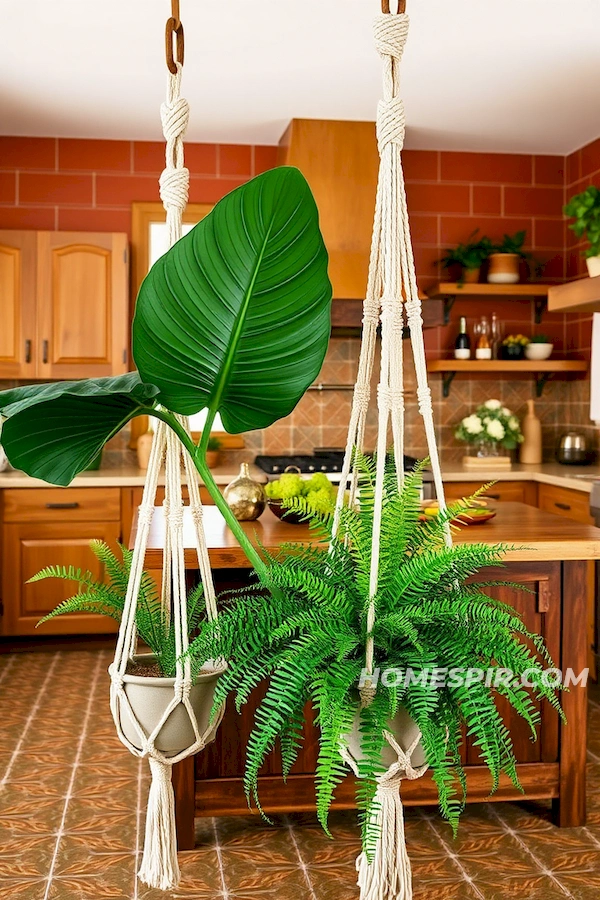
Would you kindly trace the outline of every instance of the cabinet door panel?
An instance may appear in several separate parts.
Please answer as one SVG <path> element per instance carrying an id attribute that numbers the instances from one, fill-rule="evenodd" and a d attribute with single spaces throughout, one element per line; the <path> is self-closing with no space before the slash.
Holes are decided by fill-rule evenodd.
<path id="1" fill-rule="evenodd" d="M 518 481 L 499 481 L 492 485 L 486 492 L 485 496 L 494 501 L 522 502 L 531 505 L 537 505 L 537 497 L 536 484 L 532 482 Z M 444 482 L 446 499 L 455 500 L 468 497 L 482 486 L 485 481 L 481 478 L 477 480 L 457 482 Z"/>
<path id="2" fill-rule="evenodd" d="M 528 590 L 522 591 L 509 587 L 487 588 L 486 593 L 510 605 L 518 612 L 529 631 L 542 635 L 555 664 L 560 665 L 561 578 L 560 563 L 510 563 L 507 569 L 484 569 L 484 579 L 511 581 L 522 585 Z M 541 722 L 537 729 L 538 740 L 533 742 L 530 728 L 502 697 L 497 697 L 497 706 L 511 734 L 516 758 L 519 763 L 554 762 L 558 760 L 558 715 L 545 702 L 541 709 Z M 478 749 L 467 741 L 467 763 L 476 765 L 482 763 Z"/>
<path id="3" fill-rule="evenodd" d="M 72 614 L 55 619 L 36 630 L 35 626 L 39 618 L 51 611 L 57 604 L 75 593 L 75 583 L 52 579 L 33 584 L 25 583 L 42 568 L 50 565 L 73 566 L 84 570 L 89 569 L 96 577 L 103 578 L 102 567 L 89 547 L 91 539 L 104 539 L 114 550 L 120 535 L 120 523 L 60 523 L 8 524 L 3 527 L 3 590 L 4 620 L 3 633 L 7 635 L 109 633 L 116 631 L 117 624 L 107 617 L 90 614 Z"/>
<path id="4" fill-rule="evenodd" d="M 38 342 L 41 359 L 39 370 L 42 377 L 93 377 L 127 372 L 128 334 L 127 248 L 126 235 L 48 232 L 40 232 L 38 236 Z"/>
<path id="5" fill-rule="evenodd" d="M 35 301 L 36 281 L 35 270 L 36 236 L 35 232 L 19 232 L 1 231 L 0 236 L 0 378 L 22 378 L 33 377 L 35 373 L 34 351 L 35 331 Z"/>

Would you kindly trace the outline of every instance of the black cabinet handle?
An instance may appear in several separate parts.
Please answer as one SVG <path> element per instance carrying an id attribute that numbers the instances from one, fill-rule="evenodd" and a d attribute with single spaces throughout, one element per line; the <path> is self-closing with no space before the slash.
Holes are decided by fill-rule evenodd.
<path id="1" fill-rule="evenodd" d="M 63 503 L 47 503 L 46 506 L 47 509 L 55 510 L 74 509 L 79 508 L 80 504 L 77 502 L 65 502 Z"/>
<path id="2" fill-rule="evenodd" d="M 48 363 L 49 341 L 47 340 L 43 340 L 42 357 L 43 364 L 47 364 Z"/>
<path id="3" fill-rule="evenodd" d="M 25 342 L 25 363 L 27 364 L 31 363 L 31 357 L 32 341 L 28 338 Z"/>
<path id="4" fill-rule="evenodd" d="M 567 504 L 560 502 L 555 502 L 554 506 L 565 511 L 569 511 L 571 510 L 571 506 Z"/>

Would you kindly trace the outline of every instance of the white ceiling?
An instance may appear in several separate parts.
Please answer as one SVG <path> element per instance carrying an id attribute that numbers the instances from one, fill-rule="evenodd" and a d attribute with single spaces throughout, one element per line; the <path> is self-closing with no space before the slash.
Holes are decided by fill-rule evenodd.
<path id="1" fill-rule="evenodd" d="M 560 153 L 571 151 L 600 135 L 600 0 L 407 0 L 412 25 L 403 68 L 409 147 Z M 291 117 L 373 120 L 380 89 L 380 65 L 373 47 L 371 21 L 379 9 L 379 0 L 180 0 L 186 43 L 184 91 L 193 106 L 189 140 L 275 144 Z M 158 108 L 164 91 L 163 28 L 171 6 L 168 0 L 0 0 L 1 32 L 5 35 L 0 60 L 0 134 L 160 139 Z"/>

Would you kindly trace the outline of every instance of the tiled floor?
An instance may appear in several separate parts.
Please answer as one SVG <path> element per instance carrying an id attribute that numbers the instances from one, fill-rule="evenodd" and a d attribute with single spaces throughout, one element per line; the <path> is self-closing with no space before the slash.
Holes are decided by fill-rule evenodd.
<path id="1" fill-rule="evenodd" d="M 117 741 L 108 707 L 107 651 L 0 655 L 0 899 L 9 900 L 164 900 L 165 894 L 144 887 L 136 882 L 148 781 L 145 764 L 132 757 Z M 494 900 L 517 897 L 526 900 L 596 900 L 600 895 L 600 705 L 592 701 L 590 708 L 589 775 L 589 818 L 587 828 L 561 830 L 552 826 L 545 804 L 471 806 L 465 813 L 457 841 L 433 810 L 407 810 L 407 838 L 414 876 L 414 900 Z M 180 856 L 183 879 L 173 898 L 209 900 L 351 900 L 357 897 L 354 866 L 359 841 L 352 812 L 333 816 L 334 843 L 326 839 L 312 816 L 289 816 L 272 829 L 255 816 L 197 821 L 197 849 Z"/>

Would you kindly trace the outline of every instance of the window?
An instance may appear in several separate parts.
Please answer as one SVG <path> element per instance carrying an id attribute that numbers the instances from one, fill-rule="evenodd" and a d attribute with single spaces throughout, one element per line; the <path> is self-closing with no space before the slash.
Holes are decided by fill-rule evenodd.
<path id="1" fill-rule="evenodd" d="M 135 301 L 141 282 L 153 264 L 167 249 L 167 234 L 164 209 L 161 202 L 141 202 L 132 204 L 132 312 L 135 305 Z M 213 204 L 188 204 L 184 216 L 183 233 L 187 234 L 195 224 L 211 211 Z M 211 432 L 220 439 L 224 448 L 229 449 L 243 448 L 244 444 L 242 437 L 225 433 L 220 417 L 217 415 Z M 132 427 L 130 447 L 135 448 L 138 436 L 146 431 L 148 427 L 147 417 L 138 417 L 132 421 Z M 191 430 L 194 434 L 201 433 L 207 414 L 205 409 L 190 417 Z"/>

